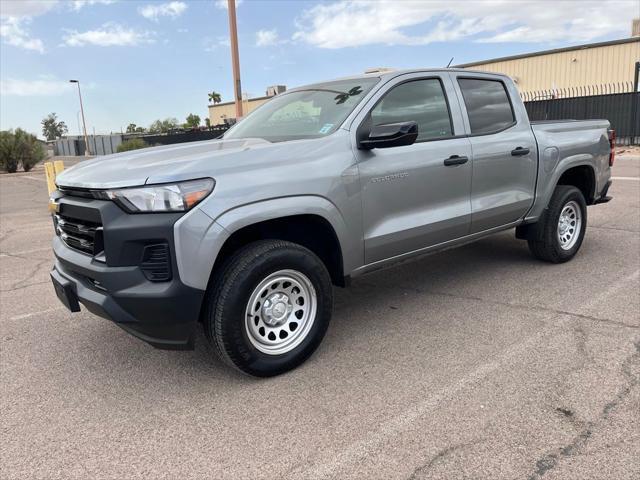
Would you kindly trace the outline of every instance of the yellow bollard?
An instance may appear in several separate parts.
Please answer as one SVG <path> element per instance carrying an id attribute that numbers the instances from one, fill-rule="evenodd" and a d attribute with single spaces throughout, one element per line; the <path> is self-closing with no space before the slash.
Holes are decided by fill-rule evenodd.
<path id="1" fill-rule="evenodd" d="M 54 167 L 55 175 L 56 176 L 61 173 L 64 169 L 64 164 L 62 160 L 57 160 L 53 162 Z"/>
<path id="2" fill-rule="evenodd" d="M 53 162 L 46 162 L 44 163 L 47 185 L 49 194 L 56 190 L 55 178 L 64 170 L 64 164 L 62 160 L 57 160 Z"/>
<path id="3" fill-rule="evenodd" d="M 54 164 L 50 162 L 45 162 L 44 165 L 48 191 L 49 195 L 56 190 L 55 179 L 56 174 Z"/>

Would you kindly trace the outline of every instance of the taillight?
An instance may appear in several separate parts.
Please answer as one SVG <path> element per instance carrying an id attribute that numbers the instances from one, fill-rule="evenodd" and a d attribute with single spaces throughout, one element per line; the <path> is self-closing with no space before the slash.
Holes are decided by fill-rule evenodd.
<path id="1" fill-rule="evenodd" d="M 615 145 L 616 135 L 615 130 L 609 128 L 608 132 L 608 136 L 610 144 L 610 148 L 609 165 L 611 167 L 613 166 L 615 158 Z"/>

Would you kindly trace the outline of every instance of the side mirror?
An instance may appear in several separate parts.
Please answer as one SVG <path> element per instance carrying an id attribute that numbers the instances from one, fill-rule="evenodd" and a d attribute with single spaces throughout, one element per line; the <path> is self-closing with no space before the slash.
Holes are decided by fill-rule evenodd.
<path id="1" fill-rule="evenodd" d="M 389 124 L 373 126 L 367 138 L 360 141 L 358 145 L 359 149 L 369 150 L 375 148 L 385 148 L 410 145 L 414 143 L 418 136 L 418 124 L 414 121 L 404 122 Z"/>

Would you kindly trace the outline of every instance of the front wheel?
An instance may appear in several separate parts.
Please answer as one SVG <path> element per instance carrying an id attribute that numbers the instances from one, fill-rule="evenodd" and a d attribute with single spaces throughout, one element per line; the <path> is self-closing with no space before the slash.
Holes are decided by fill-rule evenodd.
<path id="1" fill-rule="evenodd" d="M 203 320 L 206 334 L 223 361 L 247 374 L 263 377 L 277 375 L 292 369 L 304 362 L 317 348 L 325 334 L 332 313 L 332 288 L 329 274 L 321 260 L 309 250 L 297 244 L 276 240 L 265 240 L 248 245 L 233 255 L 214 279 L 207 300 L 207 309 Z"/>
<path id="2" fill-rule="evenodd" d="M 580 248 L 585 234 L 587 222 L 587 211 L 585 199 L 581 191 L 575 187 L 566 185 L 558 185 L 553 194 L 546 213 L 531 230 L 528 240 L 530 250 L 534 256 L 542 260 L 554 263 L 560 263 L 565 262 L 573 258 Z"/>

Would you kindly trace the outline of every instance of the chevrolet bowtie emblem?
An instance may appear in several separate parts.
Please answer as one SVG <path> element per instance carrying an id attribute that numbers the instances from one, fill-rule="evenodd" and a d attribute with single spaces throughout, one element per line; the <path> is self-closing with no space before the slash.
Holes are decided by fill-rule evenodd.
<path id="1" fill-rule="evenodd" d="M 60 204 L 55 201 L 55 199 L 49 199 L 48 208 L 49 212 L 53 214 L 56 213 L 58 213 L 60 210 Z"/>

